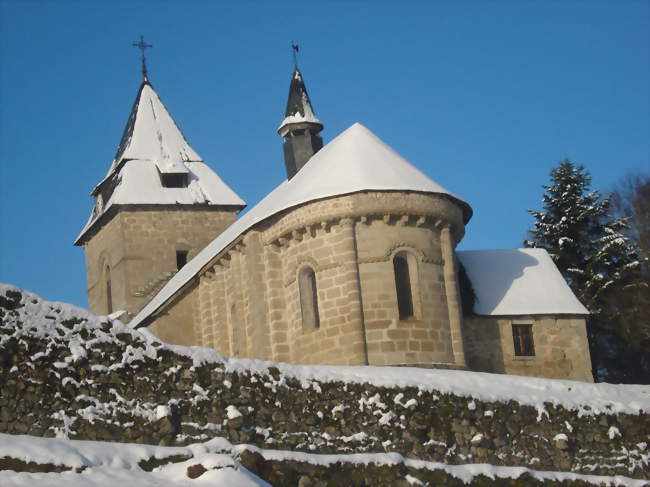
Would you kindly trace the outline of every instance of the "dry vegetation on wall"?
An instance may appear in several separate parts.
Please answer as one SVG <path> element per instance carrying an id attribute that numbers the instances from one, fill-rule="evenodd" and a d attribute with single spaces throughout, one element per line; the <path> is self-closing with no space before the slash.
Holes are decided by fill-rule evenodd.
<path id="1" fill-rule="evenodd" d="M 487 401 L 419 387 L 380 386 L 365 382 L 334 380 L 322 366 L 322 377 L 303 378 L 300 367 L 241 360 L 225 360 L 209 349 L 167 346 L 150 335 L 70 306 L 48 302 L 19 289 L 4 285 L 0 290 L 0 433 L 166 445 L 185 445 L 221 436 L 231 443 L 251 445 L 238 449 L 238 462 L 275 485 L 337 485 L 336 478 L 349 478 L 349 485 L 396 485 L 408 475 L 425 482 L 453 484 L 455 477 L 444 470 L 419 469 L 400 461 L 385 465 L 347 463 L 343 459 L 333 467 L 314 466 L 304 459 L 277 460 L 257 449 L 336 454 L 397 452 L 407 458 L 454 465 L 483 463 L 546 470 L 647 478 L 650 468 L 647 444 L 650 428 L 647 404 L 639 406 L 640 414 L 616 413 L 616 407 L 597 411 L 587 406 L 574 410 L 548 402 L 542 409 L 514 401 Z M 527 475 L 512 481 L 512 485 L 534 485 L 540 482 Z M 486 381 L 500 377 L 482 373 Z M 0 471 L 7 462 L 13 459 L 0 459 Z M 142 461 L 141 468 L 155 468 Z M 276 483 L 280 477 L 290 483 Z"/>

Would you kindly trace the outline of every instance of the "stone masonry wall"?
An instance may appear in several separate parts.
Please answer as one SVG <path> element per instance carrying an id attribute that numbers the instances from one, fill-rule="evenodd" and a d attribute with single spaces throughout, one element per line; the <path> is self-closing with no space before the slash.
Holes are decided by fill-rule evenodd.
<path id="1" fill-rule="evenodd" d="M 185 210 L 175 207 L 160 209 L 126 207 L 122 209 L 84 245 L 87 273 L 89 309 L 97 313 L 107 313 L 106 285 L 102 267 L 108 264 L 110 268 L 113 310 L 124 310 L 129 313 L 123 320 L 131 319 L 152 297 L 177 269 L 176 250 L 187 250 L 189 260 L 235 220 L 236 211 L 218 209 L 211 207 L 194 207 Z"/>
<path id="2" fill-rule="evenodd" d="M 249 230 L 218 255 L 200 277 L 198 285 L 189 292 L 195 296 L 199 318 L 194 334 L 202 345 L 213 347 L 225 355 L 310 364 L 407 364 L 442 362 L 454 365 L 455 359 L 446 293 L 448 283 L 443 276 L 440 233 L 443 227 L 451 228 L 456 240 L 447 244 L 454 245 L 463 235 L 462 212 L 458 206 L 441 196 L 394 192 L 367 192 L 315 201 L 281 213 Z M 396 251 L 407 251 L 413 258 L 412 289 L 417 311 L 413 319 L 399 320 L 392 259 Z M 306 265 L 315 270 L 320 327 L 315 330 L 303 325 L 297 274 Z M 163 319 L 155 322 L 153 330 L 166 337 L 163 330 L 167 325 Z M 174 315 L 179 304 L 172 304 L 164 312 Z"/>
<path id="3" fill-rule="evenodd" d="M 470 369 L 490 372 L 578 380 L 592 382 L 591 362 L 584 318 L 579 316 L 556 317 L 552 316 L 537 316 L 497 317 L 472 316 L 465 317 L 464 326 L 465 349 Z M 512 324 L 532 324 L 532 328 L 535 356 L 515 356 L 512 329 Z"/>
<path id="4" fill-rule="evenodd" d="M 339 223 L 314 232 L 310 235 L 302 235 L 281 246 L 261 246 L 261 232 L 251 231 L 247 233 L 244 244 L 235 246 L 229 253 L 229 258 L 221 260 L 200 282 L 197 292 L 200 301 L 201 329 L 212 329 L 203 345 L 210 346 L 227 355 L 265 359 L 284 360 L 296 363 L 364 363 L 358 284 L 352 232 L 350 227 Z M 300 299 L 296 277 L 302 266 L 311 265 L 317 273 L 320 329 L 305 329 L 302 325 Z"/>
<path id="5" fill-rule="evenodd" d="M 376 219 L 357 225 L 357 238 L 359 253 L 359 262 L 369 359 L 371 365 L 434 363 L 454 364 L 446 294 L 440 245 L 440 232 L 438 228 L 422 225 L 418 226 L 405 222 L 401 224 L 381 219 Z M 398 310 L 393 259 L 397 252 L 403 252 L 408 255 L 414 310 L 414 317 L 401 320 Z"/>
<path id="6" fill-rule="evenodd" d="M 300 379 L 290 366 L 275 366 L 269 363 L 225 361 L 207 349 L 173 349 L 122 324 L 64 308 L 61 304 L 41 302 L 36 296 L 7 287 L 0 298 L 0 432 L 111 441 L 169 444 L 185 444 L 221 435 L 234 443 L 244 443 L 267 448 L 320 453 L 398 452 L 407 457 L 453 464 L 488 463 L 495 465 L 525 466 L 538 470 L 557 470 L 648 478 L 650 466 L 647 444 L 650 428 L 647 406 L 639 403 L 640 414 L 617 414 L 605 407 L 597 411 L 586 405 L 577 411 L 551 404 L 552 395 L 542 409 L 512 401 L 486 401 L 419 387 L 382 386 L 327 378 L 325 367 L 322 378 Z M 459 379 L 474 377 L 470 372 L 455 372 Z M 489 382 L 490 375 L 480 374 Z"/>
<path id="7" fill-rule="evenodd" d="M 123 234 L 122 215 L 119 213 L 106 223 L 101 232 L 97 233 L 84 247 L 86 267 L 87 291 L 89 309 L 98 314 L 104 314 L 108 313 L 107 304 L 107 293 L 104 270 L 108 266 L 110 270 L 112 302 L 114 310 L 125 307 L 129 290 L 126 285 L 125 266 L 122 265 L 125 257 L 125 249 L 123 243 Z"/>
<path id="8" fill-rule="evenodd" d="M 198 296 L 192 290 L 181 294 L 177 299 L 173 308 L 163 315 L 159 316 L 155 323 L 148 328 L 162 341 L 179 345 L 190 346 L 203 343 L 205 340 L 203 329 L 194 325 L 199 321 Z"/>

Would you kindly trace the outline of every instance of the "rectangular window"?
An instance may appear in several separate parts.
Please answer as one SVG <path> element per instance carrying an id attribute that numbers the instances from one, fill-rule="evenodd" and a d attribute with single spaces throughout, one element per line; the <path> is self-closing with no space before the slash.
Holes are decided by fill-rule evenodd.
<path id="1" fill-rule="evenodd" d="M 182 188 L 187 187 L 188 181 L 187 174 L 183 173 L 165 173 L 161 174 L 162 187 L 171 188 Z"/>
<path id="2" fill-rule="evenodd" d="M 176 259 L 177 269 L 180 270 L 180 269 L 187 264 L 188 251 L 184 250 L 180 250 L 176 251 Z"/>
<path id="3" fill-rule="evenodd" d="M 512 326 L 515 354 L 517 356 L 535 356 L 532 328 L 532 324 L 513 324 Z"/>

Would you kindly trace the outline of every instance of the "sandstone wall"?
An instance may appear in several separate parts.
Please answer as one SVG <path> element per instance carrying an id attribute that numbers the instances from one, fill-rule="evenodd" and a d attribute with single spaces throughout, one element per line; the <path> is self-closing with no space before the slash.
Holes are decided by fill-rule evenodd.
<path id="1" fill-rule="evenodd" d="M 453 261 L 453 248 L 463 234 L 462 211 L 453 203 L 442 196 L 393 192 L 367 192 L 315 201 L 278 214 L 250 229 L 215 257 L 200 277 L 198 286 L 189 292 L 196 295 L 198 319 L 195 334 L 200 344 L 213 347 L 226 355 L 310 364 L 403 364 L 434 363 L 457 364 L 457 355 L 462 356 L 462 342 L 451 338 L 460 336 L 459 308 L 447 304 L 447 288 L 456 289 L 455 274 L 443 275 L 442 245 Z M 407 252 L 412 260 L 412 287 L 415 312 L 413 317 L 401 320 L 398 313 L 393 260 L 396 252 Z M 315 271 L 320 327 L 303 323 L 298 275 L 306 267 Z M 178 304 L 171 304 L 164 312 L 174 314 Z M 456 321 L 449 320 L 451 311 Z M 441 239 L 445 231 L 450 237 Z"/>
<path id="2" fill-rule="evenodd" d="M 515 357 L 510 320 L 470 316 L 464 321 L 460 304 L 454 248 L 463 233 L 461 209 L 442 196 L 393 192 L 366 192 L 316 201 L 282 212 L 246 231 L 211 261 L 197 278 L 159 314 L 150 329 L 164 340 L 183 345 L 197 344 L 214 348 L 225 355 L 306 364 L 431 365 L 494 372 L 592 381 L 585 325 L 583 318 L 518 317 L 519 322 L 532 323 L 536 352 L 534 357 Z M 399 318 L 393 260 L 398 253 L 408 256 L 413 302 L 413 317 Z M 305 267 L 315 271 L 319 327 L 303 322 L 299 275 Z M 147 229 L 153 215 L 148 215 L 142 229 L 126 226 L 125 247 L 145 253 Z M 165 239 L 161 245 L 171 253 L 175 248 Z M 117 235 L 120 227 L 96 238 Z M 131 276 L 129 269 L 125 279 L 135 280 L 140 268 Z M 200 238 L 179 226 L 189 237 Z M 174 254 L 166 256 L 175 264 Z M 129 268 L 116 266 L 116 272 Z"/>
<path id="3" fill-rule="evenodd" d="M 87 293 L 89 309 L 98 314 L 106 314 L 108 310 L 106 281 L 108 277 L 105 272 L 106 267 L 110 268 L 111 291 L 113 305 L 111 310 L 125 309 L 128 297 L 131 291 L 126 284 L 125 247 L 123 243 L 124 239 L 122 219 L 122 215 L 118 213 L 89 241 L 84 246 L 84 252 L 86 265 L 87 285 Z"/>
<path id="4" fill-rule="evenodd" d="M 107 313 L 106 279 L 104 268 L 108 265 L 110 270 L 112 310 L 126 310 L 129 314 L 122 319 L 131 319 L 177 270 L 176 251 L 181 250 L 188 251 L 188 261 L 235 220 L 236 211 L 211 207 L 194 207 L 190 209 L 130 206 L 121 208 L 84 246 L 86 263 L 89 309 L 100 314 Z"/>
<path id="5" fill-rule="evenodd" d="M 533 316 L 499 317 L 472 316 L 465 318 L 464 326 L 465 348 L 470 369 L 490 372 L 576 380 L 592 382 L 591 362 L 584 318 L 579 316 L 558 317 L 554 316 Z M 512 324 L 532 324 L 532 329 L 535 352 L 535 356 L 515 356 L 512 328 Z"/>
<path id="6" fill-rule="evenodd" d="M 454 363 L 447 303 L 439 229 L 426 226 L 409 225 L 408 221 L 396 226 L 393 222 L 376 219 L 357 226 L 357 239 L 359 251 L 359 262 L 369 357 L 369 363 L 373 365 L 432 363 Z M 408 256 L 413 298 L 414 316 L 407 319 L 400 319 L 398 308 L 393 260 L 398 251 Z"/>
<path id="7" fill-rule="evenodd" d="M 199 320 L 198 299 L 193 287 L 179 295 L 173 308 L 169 309 L 166 313 L 160 316 L 149 328 L 152 332 L 162 340 L 166 342 L 180 345 L 189 346 L 200 344 L 205 341 L 202 329 L 195 325 Z"/>

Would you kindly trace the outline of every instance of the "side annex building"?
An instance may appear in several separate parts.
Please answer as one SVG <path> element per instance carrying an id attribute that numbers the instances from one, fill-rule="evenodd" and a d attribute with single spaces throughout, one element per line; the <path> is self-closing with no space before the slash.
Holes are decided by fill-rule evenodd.
<path id="1" fill-rule="evenodd" d="M 361 124 L 354 124 L 325 145 L 319 134 L 324 127 L 314 112 L 298 67 L 293 71 L 285 117 L 277 131 L 282 136 L 287 179 L 238 219 L 245 204 L 189 145 L 145 75 L 114 160 L 106 177 L 93 189 L 94 207 L 90 219 L 74 243 L 85 248 L 89 309 L 103 315 L 122 309 L 121 319 L 137 327 L 147 326 L 165 342 L 212 347 L 224 355 L 302 364 L 363 365 L 412 365 L 593 381 L 585 321 L 588 312 L 571 291 L 544 249 L 455 251 L 473 214 L 469 204 L 428 177 Z"/>

